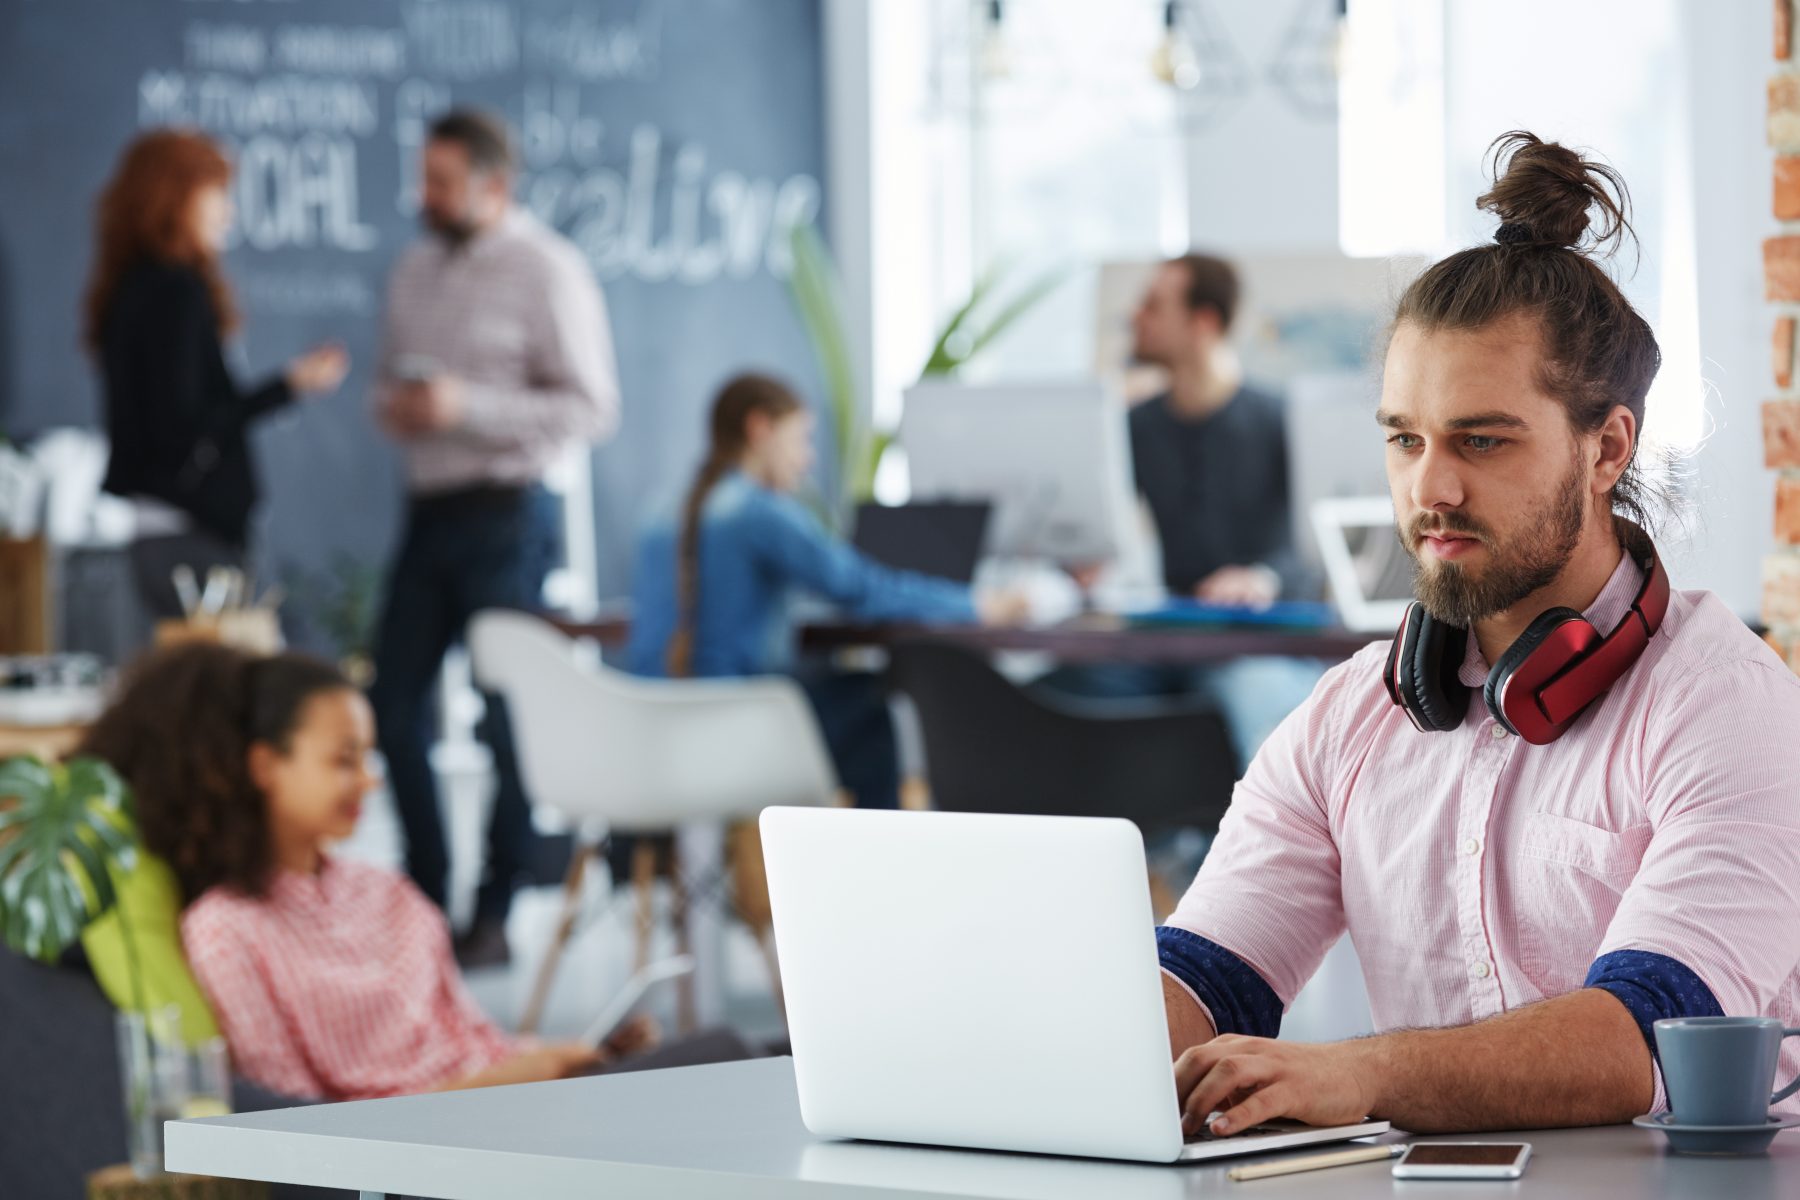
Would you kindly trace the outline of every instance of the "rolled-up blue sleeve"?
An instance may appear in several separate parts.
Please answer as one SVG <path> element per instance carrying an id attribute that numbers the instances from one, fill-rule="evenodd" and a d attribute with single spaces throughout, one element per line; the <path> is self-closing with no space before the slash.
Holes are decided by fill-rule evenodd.
<path id="1" fill-rule="evenodd" d="M 1278 996 L 1257 971 L 1231 952 L 1205 938 L 1179 928 L 1164 926 L 1156 930 L 1160 966 L 1188 988 L 1209 1012 L 1216 1034 L 1235 1034 L 1271 1038 L 1279 1035 L 1283 1007 Z"/>
<path id="2" fill-rule="evenodd" d="M 1624 1005 L 1637 1024 L 1651 1052 L 1660 1062 L 1654 1036 L 1654 1022 L 1668 1018 L 1724 1015 L 1712 991 L 1691 968 L 1668 956 L 1638 950 L 1618 950 L 1603 955 L 1591 965 L 1583 986 L 1608 991 Z"/>

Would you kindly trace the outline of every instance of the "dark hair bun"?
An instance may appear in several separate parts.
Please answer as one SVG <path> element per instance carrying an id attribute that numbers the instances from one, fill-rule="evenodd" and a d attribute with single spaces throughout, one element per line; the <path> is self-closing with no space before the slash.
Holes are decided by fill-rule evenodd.
<path id="1" fill-rule="evenodd" d="M 1495 184 L 1476 201 L 1477 207 L 1493 212 L 1500 218 L 1503 245 L 1578 248 L 1585 237 L 1591 237 L 1591 248 L 1610 254 L 1629 231 L 1629 195 L 1621 175 L 1610 166 L 1585 159 L 1575 151 L 1554 142 L 1545 142 L 1527 131 L 1514 131 L 1501 135 L 1490 146 Z M 1591 227 L 1590 213 L 1597 208 L 1601 220 L 1597 231 Z"/>

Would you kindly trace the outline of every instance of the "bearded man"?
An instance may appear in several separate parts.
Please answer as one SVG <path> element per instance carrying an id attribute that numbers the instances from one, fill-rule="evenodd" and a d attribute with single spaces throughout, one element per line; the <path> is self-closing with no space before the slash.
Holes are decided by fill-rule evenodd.
<path id="1" fill-rule="evenodd" d="M 1727 1014 L 1800 1020 L 1800 681 L 1711 593 L 1671 590 L 1642 523 L 1634 453 L 1659 355 L 1653 333 L 1586 249 L 1629 232 L 1622 180 L 1564 147 L 1516 132 L 1496 144 L 1508 168 L 1479 203 L 1501 217 L 1495 243 L 1462 251 L 1430 267 L 1400 300 L 1388 345 L 1379 414 L 1398 534 L 1417 565 L 1417 603 L 1399 637 L 1336 667 L 1264 745 L 1238 789 L 1213 851 L 1157 941 L 1185 1129 L 1228 1134 L 1283 1115 L 1326 1126 L 1377 1116 L 1418 1132 L 1618 1123 L 1664 1106 L 1652 1024 L 1662 1018 Z M 1275 1041 L 1282 1013 L 1338 937 L 1347 932 L 1362 964 L 1377 1035 L 1321 1046 Z M 1800 1073 L 1800 1043 L 1786 1042 L 1780 1077 Z"/>
<path id="2" fill-rule="evenodd" d="M 431 900 L 448 908 L 450 864 L 437 783 L 430 756 L 436 712 L 432 700 L 442 661 L 475 613 L 485 608 L 540 609 L 546 577 L 562 560 L 561 504 L 544 486 L 545 474 L 568 453 L 612 436 L 621 404 L 605 300 L 580 249 L 513 202 L 515 162 L 508 128 L 495 116 L 463 108 L 434 120 L 420 158 L 420 216 L 427 235 L 402 253 L 390 281 L 374 405 L 377 421 L 401 449 L 409 494 L 405 520 L 379 623 L 371 693 L 387 775 L 405 836 L 408 873 Z M 535 836 L 504 705 L 491 693 L 479 732 L 492 754 L 497 785 L 488 827 L 487 855 L 473 922 L 456 943 L 457 958 L 467 968 L 508 961 L 505 925 L 515 887 L 531 865 Z"/>

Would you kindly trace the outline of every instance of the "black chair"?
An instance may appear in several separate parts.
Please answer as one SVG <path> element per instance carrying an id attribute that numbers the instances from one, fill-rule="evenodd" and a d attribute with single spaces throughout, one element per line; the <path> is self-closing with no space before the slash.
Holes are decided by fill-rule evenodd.
<path id="1" fill-rule="evenodd" d="M 4 1164 L 0 1193 L 10 1197 L 73 1197 L 85 1194 L 85 1176 L 99 1168 L 126 1160 L 127 1147 L 113 1009 L 84 965 L 45 966 L 0 947 L 0 1163 Z M 232 1080 L 236 1111 L 246 1112 L 311 1103 L 271 1094 L 241 1079 Z M 329 1200 L 353 1195 L 344 1191 L 282 1185 L 273 1190 L 278 1200 Z"/>
<path id="2" fill-rule="evenodd" d="M 1222 717 L 1211 709 L 1156 710 L 1130 715 L 1041 698 L 1013 684 L 981 657 L 956 646 L 920 641 L 894 646 L 889 673 L 896 689 L 911 697 L 921 720 L 933 806 L 943 811 L 1126 817 L 1148 834 L 1183 827 L 1214 831 L 1228 806 L 1236 776 L 1236 758 Z"/>

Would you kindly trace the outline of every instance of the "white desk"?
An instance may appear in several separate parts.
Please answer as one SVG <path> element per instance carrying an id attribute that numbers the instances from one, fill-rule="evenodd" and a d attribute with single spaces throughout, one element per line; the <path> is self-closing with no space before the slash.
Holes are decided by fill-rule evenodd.
<path id="1" fill-rule="evenodd" d="M 169 1123 L 166 1162 L 173 1171 L 453 1200 L 593 1200 L 597 1197 L 680 1200 L 704 1197 L 888 1200 L 957 1197 L 979 1200 L 1167 1200 L 1214 1195 L 1266 1200 L 1298 1196 L 1330 1196 L 1337 1200 L 1400 1196 L 1410 1200 L 1473 1200 L 1526 1193 L 1547 1197 L 1635 1197 L 1767 1200 L 1800 1195 L 1800 1134 L 1783 1134 L 1766 1158 L 1702 1159 L 1667 1155 L 1660 1136 L 1628 1126 L 1520 1135 L 1536 1148 L 1521 1184 L 1395 1182 L 1385 1162 L 1233 1185 L 1224 1177 L 1228 1165 L 1162 1166 L 820 1141 L 800 1124 L 790 1059 L 766 1060 Z"/>

